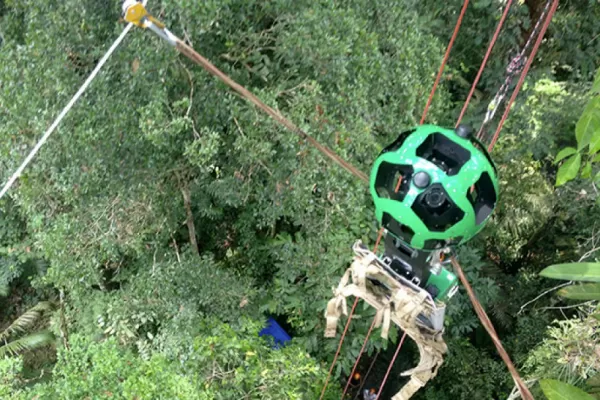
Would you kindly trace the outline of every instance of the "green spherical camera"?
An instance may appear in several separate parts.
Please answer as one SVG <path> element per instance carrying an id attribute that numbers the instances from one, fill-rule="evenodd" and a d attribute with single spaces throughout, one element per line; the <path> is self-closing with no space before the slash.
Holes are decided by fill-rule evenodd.
<path id="1" fill-rule="evenodd" d="M 489 154 L 481 143 L 473 137 L 469 128 L 462 124 L 454 130 L 432 125 L 423 125 L 409 131 L 404 132 L 378 156 L 372 169 L 370 180 L 370 190 L 375 204 L 377 220 L 387 231 L 413 248 L 430 251 L 463 243 L 475 236 L 484 226 L 495 208 L 498 198 L 497 170 Z"/>

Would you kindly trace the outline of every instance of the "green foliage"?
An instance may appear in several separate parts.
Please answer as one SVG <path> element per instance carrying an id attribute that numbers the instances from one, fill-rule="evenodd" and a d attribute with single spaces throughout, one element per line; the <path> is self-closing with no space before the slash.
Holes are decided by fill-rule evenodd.
<path id="1" fill-rule="evenodd" d="M 558 294 L 563 297 L 570 299 L 579 300 L 600 300 L 600 284 L 596 283 L 594 284 L 585 284 L 568 287 L 562 289 L 558 291 Z"/>
<path id="2" fill-rule="evenodd" d="M 22 394 L 22 393 L 19 387 L 19 373 L 22 371 L 23 363 L 21 359 L 17 357 L 0 357 L 0 397 L 5 398 L 11 398 L 11 396 L 17 396 Z"/>
<path id="3" fill-rule="evenodd" d="M 34 303 L 42 293 L 64 291 L 65 325 L 70 333 L 70 352 L 58 345 L 59 357 L 50 381 L 25 389 L 16 359 L 0 360 L 0 397 L 15 398 L 200 398 L 315 398 L 338 341 L 323 339 L 323 308 L 351 258 L 351 246 L 357 238 L 374 242 L 373 209 L 364 187 L 293 136 L 276 125 L 150 34 L 133 31 L 0 206 L 0 290 L 2 311 Z M 152 4 L 175 33 L 185 38 L 220 68 L 315 137 L 364 170 L 368 170 L 376 154 L 404 128 L 417 123 L 461 2 L 362 0 L 331 1 L 177 0 Z M 545 287 L 537 274 L 543 265 L 558 264 L 584 248 L 600 215 L 590 182 L 571 181 L 555 194 L 550 155 L 570 146 L 561 156 L 563 165 L 581 155 L 581 174 L 593 178 L 599 155 L 588 153 L 598 142 L 589 133 L 595 121 L 577 126 L 594 66 L 598 8 L 583 4 L 563 4 L 494 154 L 502 181 L 501 201 L 491 226 L 460 254 L 468 276 L 515 360 L 525 360 L 547 325 L 549 313 L 525 312 L 516 317 L 524 298 L 534 299 Z M 8 177 L 120 31 L 118 2 L 9 0 L 0 5 L 3 44 L 0 53 L 0 181 Z M 499 398 L 509 393 L 510 378 L 484 335 L 464 293 L 460 292 L 447 309 L 451 356 L 428 390 L 432 398 Z M 428 119 L 451 126 L 472 80 L 503 2 L 482 0 L 470 7 Z M 504 76 L 507 58 L 523 41 L 535 12 L 528 1 L 514 6 L 472 102 L 466 122 L 479 122 Z M 262 323 L 264 313 L 280 314 L 290 324 L 295 344 L 273 353 L 255 336 L 259 327 L 245 322 L 249 318 Z M 373 318 L 373 309 L 360 306 L 343 348 L 335 377 L 350 369 Z M 191 249 L 189 223 L 194 223 L 200 257 Z M 367 345 L 369 352 L 389 345 L 376 338 Z M 37 271 L 30 288 L 25 278 L 29 267 Z M 578 148 L 573 131 L 579 132 L 586 147 Z M 182 193 L 190 194 L 190 210 L 186 209 Z M 542 359 L 552 368 L 559 356 Z M 331 398 L 340 398 L 334 384 Z"/>
<path id="4" fill-rule="evenodd" d="M 541 78 L 529 83 L 518 96 L 523 96 L 521 104 L 512 110 L 503 134 L 504 138 L 494 150 L 494 157 L 497 161 L 502 161 L 506 158 L 519 158 L 530 154 L 534 160 L 542 162 L 550 161 L 551 154 L 556 153 L 566 145 L 575 146 L 572 132 L 576 129 L 576 124 L 589 97 L 587 93 L 589 86 L 576 82 L 562 82 L 550 75 L 545 75 Z M 529 143 L 528 147 L 522 144 Z"/>
<path id="5" fill-rule="evenodd" d="M 548 278 L 566 280 L 600 282 L 600 263 L 594 263 L 581 262 L 577 263 L 572 263 L 552 265 L 540 272 L 540 275 Z"/>
<path id="6" fill-rule="evenodd" d="M 24 333 L 36 323 L 41 317 L 43 313 L 54 309 L 53 305 L 49 302 L 41 302 L 27 311 L 16 319 L 13 323 L 3 330 L 0 334 L 0 341 L 6 342 L 7 339 L 16 334 Z"/>
<path id="7" fill-rule="evenodd" d="M 53 333 L 49 331 L 38 331 L 7 343 L 0 347 L 0 358 L 8 356 L 14 356 L 28 352 L 54 344 L 55 338 Z"/>
<path id="8" fill-rule="evenodd" d="M 576 318 L 560 321 L 549 327 L 546 337 L 530 354 L 524 366 L 529 373 L 534 376 L 552 379 L 558 379 L 575 384 L 579 384 L 584 380 L 600 372 L 600 362 L 596 353 L 599 339 L 598 328 L 600 321 L 590 316 L 583 318 Z"/>
<path id="9" fill-rule="evenodd" d="M 0 388 L 15 399 L 37 398 L 42 399 L 67 398 L 105 398 L 130 399 L 134 398 L 171 399 L 227 399 L 244 397 L 250 399 L 313 399 L 321 388 L 325 372 L 302 350 L 295 344 L 278 351 L 271 350 L 266 342 L 257 335 L 259 327 L 256 323 L 244 323 L 244 328 L 237 331 L 222 323 L 207 319 L 202 322 L 203 335 L 196 338 L 194 346 L 194 357 L 182 365 L 157 352 L 146 361 L 126 348 L 120 347 L 114 339 L 91 341 L 77 334 L 71 338 L 69 350 L 63 349 L 59 351 L 57 363 L 54 368 L 52 381 L 37 384 L 25 389 L 16 388 L 18 364 L 0 363 L 1 370 L 8 369 L 12 374 L 12 386 L 2 381 Z M 339 393 L 332 389 L 331 398 L 339 397 Z"/>
<path id="10" fill-rule="evenodd" d="M 576 387 L 556 380 L 547 379 L 541 381 L 540 384 L 544 393 L 548 400 L 592 400 L 595 398 L 582 390 Z"/>
<path id="11" fill-rule="evenodd" d="M 505 365 L 500 361 L 495 359 L 492 355 L 477 349 L 467 341 L 463 339 L 449 340 L 449 353 L 436 378 L 429 383 L 422 393 L 421 398 L 445 400 L 456 399 L 464 400 L 472 398 L 493 399 L 506 398 L 511 388 L 512 382 L 510 378 L 505 372 Z M 460 384 L 460 382 L 468 382 L 468 384 Z"/>
<path id="12" fill-rule="evenodd" d="M 593 165 L 597 162 L 597 154 L 600 150 L 600 92 L 598 88 L 600 85 L 600 69 L 590 92 L 591 97 L 576 125 L 575 134 L 577 141 L 577 150 L 573 151 L 569 148 L 562 150 L 557 156 L 555 162 L 566 159 L 557 171 L 556 185 L 560 186 L 576 178 L 580 171 L 583 161 L 586 160 L 582 171 L 581 169 L 581 177 L 587 179 L 591 178 Z"/>
<path id="13" fill-rule="evenodd" d="M 600 282 L 600 263 L 581 263 L 575 263 L 552 265 L 540 272 L 540 275 L 548 278 L 565 280 L 589 282 Z M 586 283 L 564 288 L 557 293 L 561 296 L 569 299 L 582 300 L 600 300 L 600 283 Z"/>
<path id="14" fill-rule="evenodd" d="M 18 209 L 15 207 L 13 202 L 3 200 L 0 204 L 0 297 L 9 295 L 9 285 L 15 280 L 20 277 L 24 270 L 24 265 L 29 259 L 34 257 L 31 253 L 31 243 L 27 238 L 25 226 L 18 213 Z"/>
<path id="15" fill-rule="evenodd" d="M 483 234 L 487 236 L 488 248 L 505 262 L 518 259 L 524 246 L 528 244 L 532 237 L 535 238 L 548 222 L 553 218 L 556 199 L 552 196 L 552 187 L 540 172 L 542 167 L 542 162 L 534 160 L 531 155 L 517 157 L 516 156 L 504 156 L 518 145 L 518 139 L 511 137 L 505 141 L 505 148 L 500 150 L 498 157 L 500 161 L 498 165 L 501 191 L 500 195 L 501 199 L 487 229 Z M 512 141 L 517 141 L 506 145 L 506 141 Z"/>

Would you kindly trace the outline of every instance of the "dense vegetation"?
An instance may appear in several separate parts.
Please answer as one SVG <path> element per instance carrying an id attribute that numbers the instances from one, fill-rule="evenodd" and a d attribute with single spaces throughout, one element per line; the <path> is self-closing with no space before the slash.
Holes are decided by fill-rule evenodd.
<path id="1" fill-rule="evenodd" d="M 351 246 L 357 238 L 372 244 L 376 232 L 371 201 L 364 185 L 326 160 L 150 34 L 134 30 L 0 207 L 0 358 L 0 398 L 31 399 L 123 398 L 128 399 L 316 399 L 338 343 L 323 338 L 325 305 L 351 257 Z M 594 302 L 580 306 L 546 291 L 558 283 L 538 275 L 549 264 L 598 259 L 599 233 L 598 159 L 590 150 L 600 144 L 600 107 L 593 75 L 600 64 L 600 8 L 595 0 L 580 0 L 561 4 L 493 155 L 501 173 L 501 203 L 486 231 L 458 251 L 464 268 L 514 361 L 540 397 L 538 378 L 559 379 L 589 390 L 590 379 L 600 371 L 600 340 Z M 382 147 L 418 121 L 462 1 L 368 0 L 175 0 L 151 2 L 151 8 L 201 53 L 308 132 L 366 172 Z M 122 29 L 117 0 L 0 0 L 0 181 L 8 177 Z M 450 303 L 446 334 L 450 354 L 436 379 L 417 395 L 423 399 L 507 399 L 514 385 L 462 290 Z M 474 0 L 469 10 L 429 115 L 429 121 L 452 127 L 478 68 L 504 1 Z M 506 64 L 523 43 L 546 2 L 527 0 L 514 6 L 465 120 L 477 127 L 504 76 Z M 365 307 L 351 326 L 335 376 L 349 372 L 374 313 Z M 274 352 L 258 334 L 268 315 L 276 316 L 295 337 L 290 346 Z M 583 147 L 578 122 L 582 114 L 591 121 Z M 393 346 L 375 338 L 369 343 L 368 354 Z M 418 356 L 407 347 L 401 366 L 411 365 Z M 330 399 L 341 397 L 337 380 L 327 392 Z M 554 157 L 562 150 L 565 157 L 559 170 Z"/>

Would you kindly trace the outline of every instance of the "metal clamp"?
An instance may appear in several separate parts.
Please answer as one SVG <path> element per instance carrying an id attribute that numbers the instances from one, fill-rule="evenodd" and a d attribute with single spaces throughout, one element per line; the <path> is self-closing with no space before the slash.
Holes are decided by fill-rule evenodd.
<path id="1" fill-rule="evenodd" d="M 123 17 L 126 21 L 139 27 L 151 30 L 171 45 L 176 46 L 179 39 L 169 31 L 164 24 L 150 14 L 145 7 L 145 2 L 134 0 L 125 0 L 122 7 L 123 13 Z"/>

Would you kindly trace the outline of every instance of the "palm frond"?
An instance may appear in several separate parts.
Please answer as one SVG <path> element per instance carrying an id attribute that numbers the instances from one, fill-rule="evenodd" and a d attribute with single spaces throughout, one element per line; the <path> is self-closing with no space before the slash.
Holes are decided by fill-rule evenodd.
<path id="1" fill-rule="evenodd" d="M 0 348 L 0 359 L 8 355 L 15 356 L 25 352 L 40 348 L 54 343 L 55 337 L 53 333 L 49 331 L 41 331 L 26 336 L 17 340 L 8 343 Z"/>
<path id="2" fill-rule="evenodd" d="M 27 311 L 18 318 L 8 327 L 4 331 L 0 333 L 0 342 L 6 342 L 10 336 L 16 333 L 23 333 L 34 324 L 38 321 L 42 314 L 46 311 L 52 310 L 54 307 L 52 303 L 45 301 L 37 303 L 37 305 Z"/>

